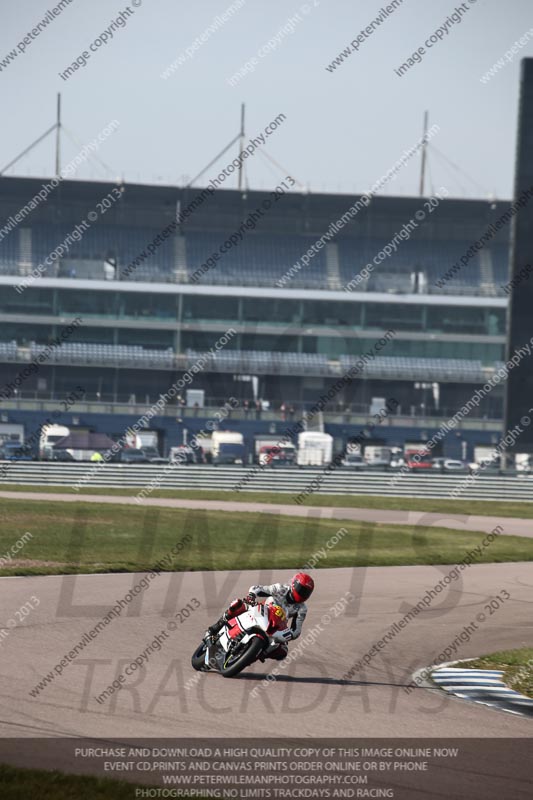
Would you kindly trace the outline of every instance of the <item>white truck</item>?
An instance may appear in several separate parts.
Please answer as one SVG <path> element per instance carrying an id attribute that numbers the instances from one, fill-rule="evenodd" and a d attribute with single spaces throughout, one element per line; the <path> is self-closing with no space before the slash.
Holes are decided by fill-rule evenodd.
<path id="1" fill-rule="evenodd" d="M 125 439 L 128 447 L 139 449 L 142 449 L 146 447 L 155 447 L 157 450 L 158 442 L 158 435 L 156 431 L 147 430 L 136 433 L 132 431 L 128 430 L 125 435 Z"/>
<path id="2" fill-rule="evenodd" d="M 0 444 L 13 442 L 21 445 L 24 444 L 24 427 L 22 424 L 0 423 Z"/>
<path id="3" fill-rule="evenodd" d="M 214 431 L 211 438 L 211 447 L 212 463 L 216 466 L 223 464 L 245 465 L 245 449 L 243 436 L 241 433 L 233 431 Z"/>
<path id="4" fill-rule="evenodd" d="M 527 474 L 531 474 L 533 466 L 533 458 L 530 454 L 524 453 L 515 453 L 515 468 L 518 473 Z"/>
<path id="5" fill-rule="evenodd" d="M 375 469 L 387 469 L 390 465 L 392 456 L 392 452 L 391 448 L 380 446 L 369 446 L 365 448 L 364 455 L 365 461 L 368 466 Z"/>
<path id="6" fill-rule="evenodd" d="M 39 457 L 43 460 L 50 460 L 54 445 L 59 441 L 69 435 L 70 429 L 66 426 L 52 423 L 43 426 L 40 433 L 39 446 Z"/>
<path id="7" fill-rule="evenodd" d="M 166 463 L 167 459 L 161 458 L 158 445 L 158 431 L 147 430 L 136 433 L 129 431 L 126 434 L 126 441 L 129 448 L 137 449 L 142 451 L 150 463 Z"/>
<path id="8" fill-rule="evenodd" d="M 184 466 L 197 463 L 196 460 L 195 451 L 192 446 L 184 445 L 180 445 L 170 448 L 169 456 L 169 463 L 176 465 L 184 465 Z"/>
<path id="9" fill-rule="evenodd" d="M 308 431 L 303 431 L 298 437 L 297 463 L 298 467 L 311 466 L 324 466 L 332 463 L 333 451 L 333 437 L 327 433 Z"/>
<path id="10" fill-rule="evenodd" d="M 494 446 L 478 446 L 474 448 L 474 462 L 469 463 L 470 472 L 482 472 L 480 473 L 499 471 L 500 467 L 501 458 L 495 451 Z"/>

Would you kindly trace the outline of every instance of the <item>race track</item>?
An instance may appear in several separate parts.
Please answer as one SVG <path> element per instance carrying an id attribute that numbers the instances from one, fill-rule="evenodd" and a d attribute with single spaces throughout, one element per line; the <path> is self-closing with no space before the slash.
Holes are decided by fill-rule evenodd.
<path id="1" fill-rule="evenodd" d="M 464 741 L 462 767 L 452 761 L 440 765 L 434 797 L 497 798 L 512 784 L 515 798 L 530 797 L 529 761 L 511 740 L 531 738 L 533 719 L 466 702 L 435 689 L 417 688 L 405 692 L 416 670 L 431 665 L 452 642 L 456 649 L 448 660 L 466 658 L 500 649 L 531 646 L 533 563 L 471 565 L 462 572 L 429 605 L 393 635 L 362 670 L 353 666 L 436 585 L 454 569 L 451 565 L 325 569 L 314 570 L 316 585 L 302 639 L 291 644 L 292 660 L 280 669 L 276 682 L 264 680 L 279 666 L 276 662 L 255 665 L 233 680 L 192 671 L 190 657 L 207 627 L 235 595 L 244 594 L 252 583 L 288 579 L 292 571 L 160 573 L 149 582 L 144 574 L 121 574 L 0 578 L 0 606 L 3 611 L 0 633 L 0 760 L 19 765 L 101 774 L 101 767 L 72 759 L 75 742 L 99 743 L 215 737 L 245 743 L 253 738 L 285 742 L 299 736 L 317 741 L 333 737 L 427 742 Z M 309 508 L 214 501 L 155 499 L 146 504 L 177 508 L 204 508 L 313 516 L 490 531 L 501 523 L 505 534 L 532 535 L 532 521 L 362 509 Z M 2 492 L 0 496 L 63 502 L 134 503 L 134 498 Z M 147 588 L 93 637 L 94 629 L 112 607 L 143 580 Z M 144 651 L 149 661 L 126 678 L 126 672 Z M 101 694 L 122 676 L 121 688 L 106 698 Z M 30 603 L 37 607 L 21 620 L 20 609 Z M 500 596 L 496 612 L 487 607 L 489 599 Z M 490 745 L 486 753 L 475 741 L 481 738 Z M 141 772 L 137 779 L 153 782 L 155 777 Z M 85 641 L 85 646 L 77 656 L 72 648 Z M 458 780 L 464 782 L 465 792 L 458 795 Z M 398 776 L 398 786 L 412 777 Z M 181 610 L 199 605 L 194 611 L 181 614 Z M 51 745 L 42 748 L 42 736 Z"/>
<path id="2" fill-rule="evenodd" d="M 533 565 L 525 563 L 471 566 L 436 599 L 430 609 L 418 615 L 350 682 L 341 678 L 384 632 L 449 571 L 450 567 L 411 567 L 316 570 L 317 587 L 305 629 L 322 624 L 319 640 L 302 651 L 276 683 L 262 684 L 263 677 L 276 665 L 256 665 L 237 679 L 225 679 L 215 674 L 201 674 L 190 690 L 184 684 L 197 675 L 190 667 L 190 656 L 208 623 L 216 617 L 224 603 L 254 582 L 272 577 L 254 572 L 208 573 L 160 573 L 145 592 L 87 644 L 83 652 L 34 698 L 28 693 L 141 577 L 125 574 L 0 578 L 0 601 L 6 621 L 34 595 L 40 602 L 24 621 L 1 636 L 0 737 L 60 736 L 116 737 L 233 736 L 500 737 L 532 736 L 531 721 L 469 704 L 420 687 L 407 695 L 403 690 L 415 669 L 429 664 L 484 608 L 487 599 L 506 590 L 511 596 L 460 648 L 456 656 L 467 657 L 497 649 L 523 646 L 531 642 Z M 100 704 L 95 699 L 161 631 L 167 632 L 160 651 L 113 696 Z M 195 596 L 202 606 L 168 634 L 168 622 Z M 335 616 L 334 605 L 349 590 L 358 598 L 343 615 Z M 291 573 L 281 570 L 275 578 L 284 579 Z M 250 692 L 260 685 L 260 690 L 254 698 Z"/>

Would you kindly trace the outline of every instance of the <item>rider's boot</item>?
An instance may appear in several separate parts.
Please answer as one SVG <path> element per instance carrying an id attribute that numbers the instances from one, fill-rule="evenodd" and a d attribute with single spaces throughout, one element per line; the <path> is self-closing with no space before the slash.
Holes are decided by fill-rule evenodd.
<path id="1" fill-rule="evenodd" d="M 228 620 L 244 612 L 247 607 L 245 602 L 242 599 L 238 598 L 232 601 L 227 611 L 212 625 L 207 630 L 207 631 L 211 638 L 214 639 Z"/>
<path id="2" fill-rule="evenodd" d="M 217 635 L 225 624 L 225 615 L 222 615 L 214 624 L 208 627 L 207 631 L 211 639 L 215 639 Z"/>

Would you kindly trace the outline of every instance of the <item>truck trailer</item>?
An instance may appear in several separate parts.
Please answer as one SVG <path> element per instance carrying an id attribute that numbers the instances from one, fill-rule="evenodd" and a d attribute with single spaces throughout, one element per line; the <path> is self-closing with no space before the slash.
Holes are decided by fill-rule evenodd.
<path id="1" fill-rule="evenodd" d="M 300 467 L 311 466 L 325 466 L 331 463 L 333 454 L 333 437 L 327 433 L 318 432 L 304 431 L 298 435 L 297 465 Z"/>

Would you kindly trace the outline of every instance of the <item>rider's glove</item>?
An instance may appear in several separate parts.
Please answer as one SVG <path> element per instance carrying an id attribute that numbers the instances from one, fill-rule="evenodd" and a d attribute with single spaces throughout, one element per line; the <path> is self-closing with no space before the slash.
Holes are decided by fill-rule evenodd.
<path id="1" fill-rule="evenodd" d="M 245 602 L 249 605 L 255 605 L 256 599 L 256 595 L 252 592 L 250 592 L 244 599 Z"/>

